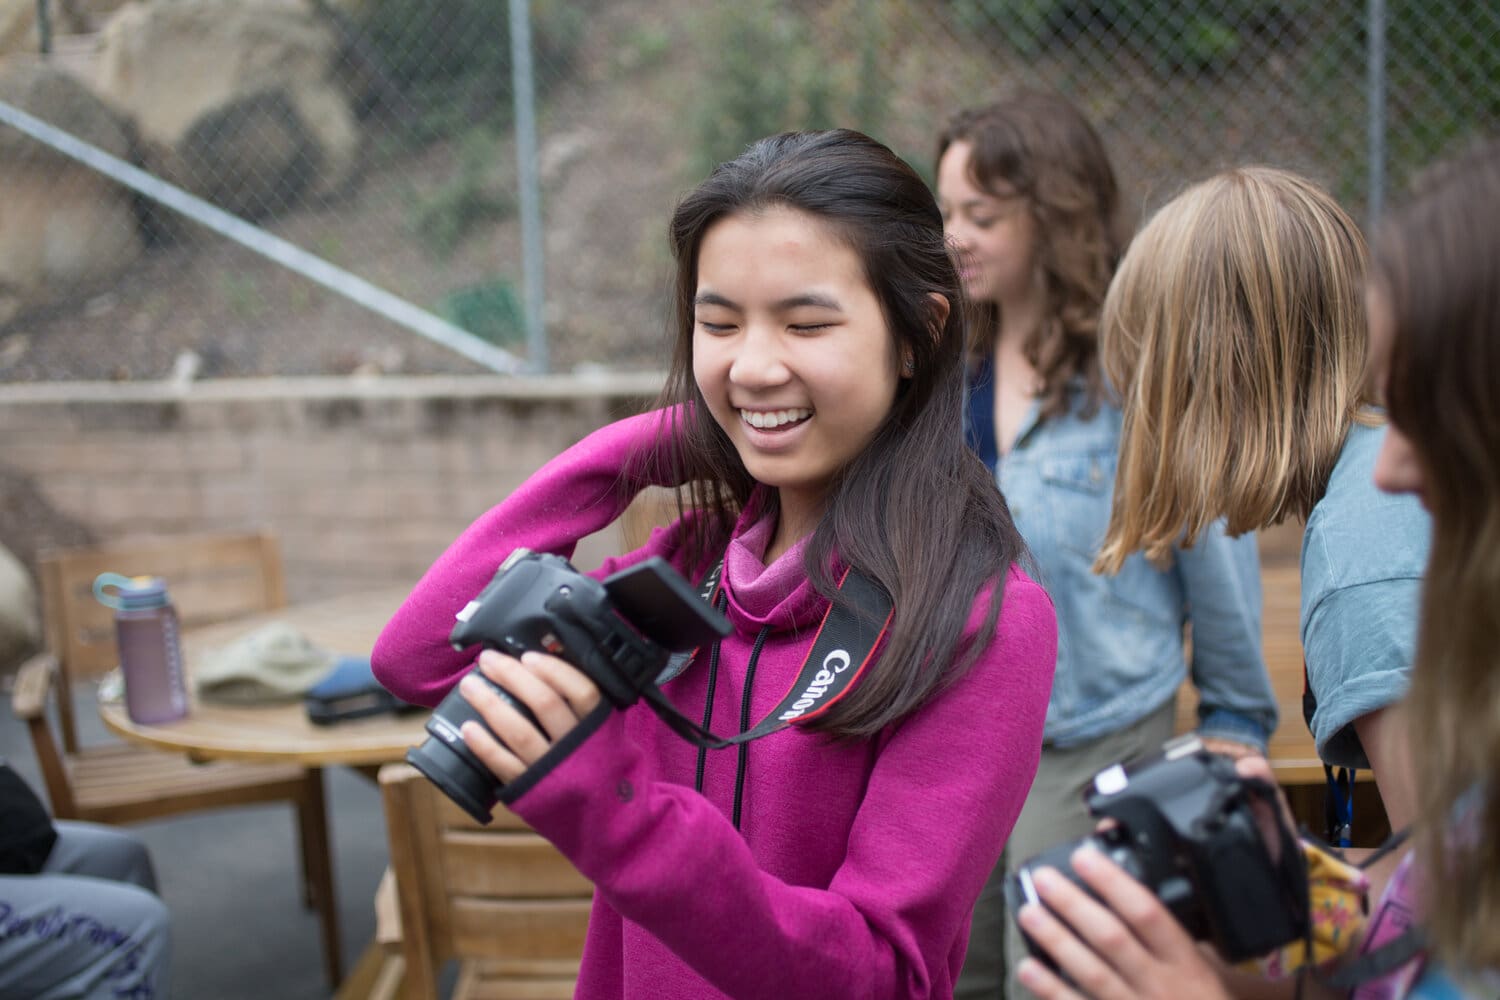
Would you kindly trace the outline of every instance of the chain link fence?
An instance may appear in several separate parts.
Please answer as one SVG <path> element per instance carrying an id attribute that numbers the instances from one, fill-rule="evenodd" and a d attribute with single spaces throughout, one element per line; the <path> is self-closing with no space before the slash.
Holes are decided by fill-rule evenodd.
<path id="1" fill-rule="evenodd" d="M 818 0 L 707 5 L 671 0 L 0 0 L 0 380 L 139 379 L 306 374 L 476 372 L 490 367 L 655 369 L 665 358 L 666 220 L 676 199 L 712 165 L 760 135 L 787 128 L 851 125 L 883 139 L 931 178 L 933 139 L 948 114 L 1022 86 L 1052 87 L 1075 99 L 1103 133 L 1135 215 L 1144 215 L 1186 183 L 1224 165 L 1257 160 L 1303 171 L 1330 187 L 1357 218 L 1370 219 L 1415 169 L 1468 138 L 1500 127 L 1500 4 L 1436 0 Z"/>

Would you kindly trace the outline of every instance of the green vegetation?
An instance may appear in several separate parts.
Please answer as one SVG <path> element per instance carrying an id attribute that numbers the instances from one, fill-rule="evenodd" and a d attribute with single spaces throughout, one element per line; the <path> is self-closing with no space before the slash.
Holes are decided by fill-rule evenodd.
<path id="1" fill-rule="evenodd" d="M 496 279 L 454 291 L 445 297 L 438 305 L 439 314 L 452 323 L 494 344 L 505 347 L 520 345 L 525 340 L 525 318 L 520 299 L 510 281 L 502 278 Z"/>
<path id="2" fill-rule="evenodd" d="M 826 128 L 846 124 L 878 135 L 888 111 L 890 79 L 879 66 L 884 51 L 895 42 L 885 34 L 887 2 L 880 0 L 849 5 L 835 4 L 821 13 L 821 20 L 834 27 L 832 32 L 795 6 L 764 0 L 748 0 L 740 4 L 712 6 L 696 27 L 699 48 L 711 57 L 693 124 L 697 157 L 691 168 L 698 177 L 718 163 L 738 155 L 750 141 L 785 130 Z"/>
<path id="3" fill-rule="evenodd" d="M 400 125 L 405 142 L 418 145 L 463 133 L 477 120 L 499 126 L 510 121 L 512 92 L 509 4 L 503 0 L 365 0 L 357 17 L 358 27 L 375 58 L 388 89 L 386 102 L 399 100 L 399 107 L 382 109 Z M 539 94 L 571 72 L 575 48 L 584 23 L 594 7 L 592 0 L 538 0 L 530 4 L 533 67 Z"/>
<path id="4" fill-rule="evenodd" d="M 443 182 L 428 190 L 411 193 L 410 210 L 413 229 L 425 245 L 445 259 L 477 228 L 510 217 L 515 212 L 515 198 L 509 186 L 496 176 L 501 144 L 495 133 L 477 128 L 463 135 L 458 150 L 459 162 L 456 171 Z"/>
<path id="5" fill-rule="evenodd" d="M 1112 48 L 1124 48 L 1162 72 L 1222 72 L 1244 56 L 1273 43 L 1291 29 L 1308 0 L 1052 0 L 950 0 L 950 10 L 959 29 L 1003 36 L 1006 43 L 1023 55 L 1035 56 L 1055 44 L 1093 43 Z"/>
<path id="6" fill-rule="evenodd" d="M 1385 33 L 1385 70 L 1386 200 L 1398 198 L 1415 171 L 1451 153 L 1474 136 L 1500 132 L 1500 9 L 1463 0 L 1390 0 Z M 1327 108 L 1320 120 L 1327 143 L 1334 144 L 1359 136 L 1362 151 L 1369 123 L 1365 58 L 1369 42 L 1364 0 L 1338 0 L 1324 16 L 1333 23 L 1358 24 L 1341 50 L 1324 49 L 1311 60 L 1306 76 L 1307 93 L 1320 96 Z M 1342 162 L 1335 175 L 1336 193 L 1348 202 L 1363 200 L 1369 191 L 1368 161 L 1361 155 Z M 1351 62 L 1357 64 L 1359 87 L 1351 88 Z"/>

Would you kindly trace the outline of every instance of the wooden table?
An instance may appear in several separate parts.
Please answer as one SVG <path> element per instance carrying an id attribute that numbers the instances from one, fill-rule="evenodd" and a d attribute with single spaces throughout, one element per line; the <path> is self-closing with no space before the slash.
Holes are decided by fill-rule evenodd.
<path id="1" fill-rule="evenodd" d="M 300 701 L 273 705 L 244 705 L 202 701 L 193 693 L 187 717 L 169 723 L 142 725 L 129 720 L 123 702 L 100 702 L 100 714 L 107 728 L 128 740 L 185 753 L 195 759 L 296 763 L 306 766 L 348 765 L 372 773 L 381 764 L 402 759 L 407 749 L 422 741 L 427 712 L 374 716 L 327 725 L 312 724 Z M 285 621 L 299 630 L 313 643 L 340 654 L 368 654 L 380 630 L 407 594 L 406 588 L 346 595 L 284 608 L 262 615 L 192 630 L 183 635 L 184 655 L 190 677 L 195 660 L 208 650 L 222 646 L 272 621 Z"/>
<path id="2" fill-rule="evenodd" d="M 309 720 L 301 701 L 267 705 L 244 705 L 202 701 L 192 692 L 188 716 L 169 723 L 145 725 L 130 721 L 123 702 L 100 702 L 99 711 L 106 728 L 128 740 L 186 754 L 193 759 L 294 763 L 313 770 L 335 765 L 351 766 L 373 780 L 381 764 L 403 760 L 406 750 L 423 740 L 427 711 L 372 716 L 319 726 Z M 183 653 L 190 680 L 194 664 L 205 652 L 227 644 L 275 620 L 290 623 L 315 644 L 339 654 L 369 654 L 380 631 L 409 591 L 404 588 L 347 595 L 291 606 L 260 615 L 190 630 L 183 634 Z M 324 948 L 328 955 L 330 978 L 337 989 L 342 978 L 336 920 L 324 922 Z"/>

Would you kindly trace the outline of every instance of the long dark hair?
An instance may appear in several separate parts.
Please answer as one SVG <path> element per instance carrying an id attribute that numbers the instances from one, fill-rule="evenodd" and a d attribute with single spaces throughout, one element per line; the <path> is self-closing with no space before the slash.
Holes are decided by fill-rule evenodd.
<path id="1" fill-rule="evenodd" d="M 899 355 L 911 357 L 915 371 L 901 380 L 892 409 L 868 446 L 834 478 L 823 515 L 805 549 L 805 571 L 820 594 L 838 601 L 835 565 L 854 567 L 884 587 L 894 600 L 895 614 L 883 654 L 855 690 L 809 726 L 842 737 L 871 736 L 919 706 L 947 680 L 969 666 L 991 639 L 1002 600 L 1005 572 L 1026 550 L 990 473 L 963 443 L 961 417 L 966 332 L 959 279 L 946 248 L 940 212 L 924 180 L 885 146 L 856 131 L 786 133 L 756 142 L 735 160 L 722 164 L 679 204 L 670 224 L 670 243 L 677 266 L 675 310 L 676 343 L 663 402 L 688 404 L 678 411 L 679 426 L 666 447 L 696 515 L 689 543 L 693 562 L 703 562 L 721 555 L 734 521 L 755 486 L 731 442 L 712 417 L 693 377 L 693 340 L 699 248 L 708 229 L 727 216 L 775 207 L 791 208 L 819 219 L 859 254 Z M 966 639 L 964 629 L 977 595 L 993 580 L 994 586 L 983 628 Z M 934 292 L 952 304 L 945 317 L 931 297 Z"/>
<path id="2" fill-rule="evenodd" d="M 1387 223 L 1376 245 L 1376 280 L 1385 293 L 1396 329 L 1386 385 L 1392 425 L 1412 442 L 1422 474 L 1424 500 L 1433 514 L 1432 549 L 1424 581 L 1417 659 L 1410 697 L 1413 747 L 1421 794 L 1417 843 L 1428 891 L 1422 902 L 1430 938 L 1444 959 L 1468 968 L 1492 968 L 1500 961 L 1500 751 L 1500 141 L 1492 141 L 1421 176 L 1412 200 Z M 1474 813 L 1463 816 L 1466 801 L 1473 801 Z"/>
<path id="3" fill-rule="evenodd" d="M 972 148 L 969 166 L 971 181 L 990 194 L 1019 194 L 1037 221 L 1038 260 L 1047 301 L 1044 319 L 1021 347 L 1042 381 L 1041 416 L 1060 416 L 1069 409 L 1069 383 L 1077 376 L 1084 380 L 1084 415 L 1092 415 L 1104 392 L 1097 355 L 1097 337 L 1101 307 L 1124 242 L 1116 177 L 1102 140 L 1083 114 L 1062 95 L 1046 91 L 1024 90 L 998 102 L 956 113 L 937 140 L 937 162 L 955 142 L 968 142 Z M 996 303 L 975 303 L 975 351 L 984 355 L 993 350 L 1000 319 Z"/>

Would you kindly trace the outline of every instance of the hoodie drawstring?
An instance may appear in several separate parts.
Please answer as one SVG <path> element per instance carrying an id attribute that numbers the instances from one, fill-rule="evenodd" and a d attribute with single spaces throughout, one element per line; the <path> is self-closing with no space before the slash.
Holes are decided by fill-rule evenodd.
<path id="1" fill-rule="evenodd" d="M 764 626 L 757 635 L 747 667 L 741 701 L 739 732 L 743 733 L 749 728 L 753 684 L 760 654 L 770 632 L 770 626 Z M 711 649 L 705 707 L 702 726 L 705 730 L 711 730 L 720 658 L 720 643 L 716 641 Z M 748 742 L 738 745 L 732 819 L 734 827 L 739 830 L 741 819 L 744 780 L 748 762 Z M 695 791 L 702 793 L 706 768 L 707 748 L 699 747 L 697 754 L 694 787 Z M 722 612 L 728 602 L 721 593 L 714 606 Z"/>
<path id="2" fill-rule="evenodd" d="M 711 731 L 716 686 L 720 655 L 720 642 L 716 639 L 711 650 L 705 709 L 701 727 L 706 731 Z M 698 747 L 694 789 L 701 794 L 703 787 L 707 755 L 707 747 Z M 722 614 L 727 606 L 727 595 L 721 592 L 715 596 L 714 607 Z"/>
<path id="3" fill-rule="evenodd" d="M 759 656 L 770 631 L 770 626 L 765 626 L 760 631 L 756 639 L 748 664 L 743 688 L 739 732 L 743 733 L 750 728 L 751 695 Z M 747 763 L 749 742 L 739 744 L 738 748 L 732 820 L 734 828 L 738 830 L 740 826 L 743 787 Z"/>

